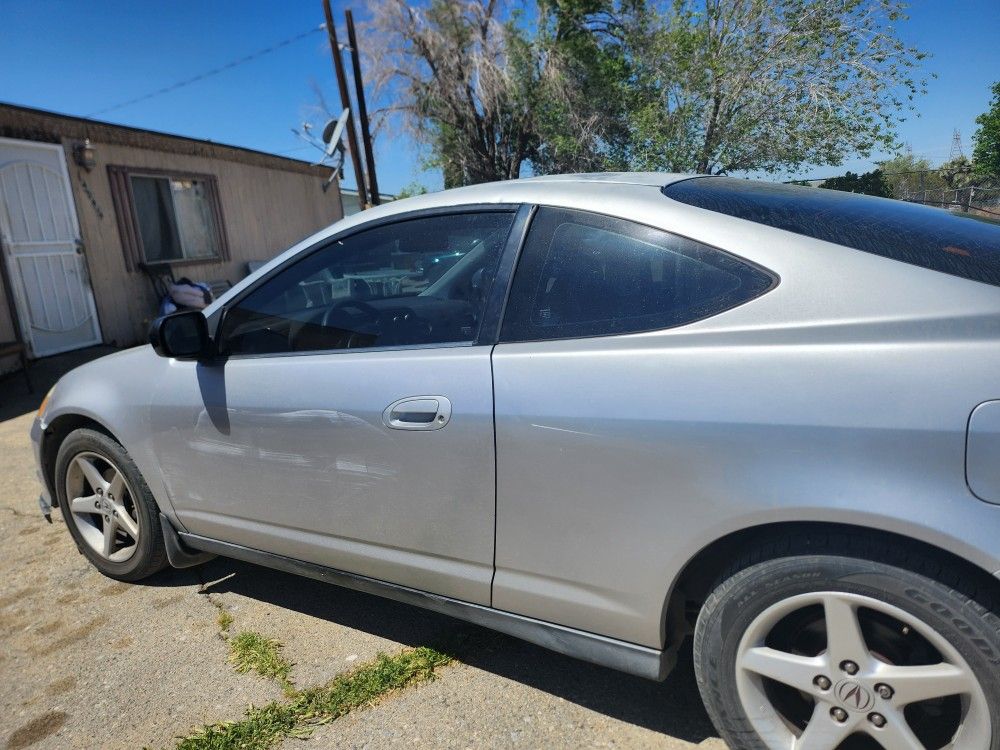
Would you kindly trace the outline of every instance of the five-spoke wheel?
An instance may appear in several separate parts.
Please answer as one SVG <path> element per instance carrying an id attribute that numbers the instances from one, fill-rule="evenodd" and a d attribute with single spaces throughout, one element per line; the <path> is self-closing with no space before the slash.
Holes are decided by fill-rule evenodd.
<path id="1" fill-rule="evenodd" d="M 55 469 L 55 487 L 59 506 L 69 529 L 81 552 L 104 574 L 122 580 L 133 581 L 143 579 L 168 565 L 157 505 L 142 475 L 129 455 L 119 443 L 109 436 L 95 430 L 83 428 L 71 432 L 59 447 Z"/>
<path id="2" fill-rule="evenodd" d="M 941 747 L 941 741 L 962 742 L 958 747 L 988 747 L 991 726 L 986 696 L 967 662 L 945 638 L 908 613 L 877 598 L 842 592 L 819 592 L 789 597 L 769 607 L 754 619 L 740 641 L 736 678 L 742 704 L 757 708 L 747 716 L 761 735 L 768 737 L 775 746 L 806 750 L 833 750 L 855 735 L 866 735 L 886 749 L 914 750 Z"/>
<path id="3" fill-rule="evenodd" d="M 700 610 L 694 638 L 695 666 L 700 690 L 712 719 L 730 747 L 740 750 L 1000 750 L 1000 620 L 996 617 L 995 583 L 919 549 L 887 547 L 885 541 L 820 536 L 783 539 L 774 545 L 786 554 L 762 560 L 735 561 Z M 808 552 L 794 554 L 797 544 Z"/>
<path id="4" fill-rule="evenodd" d="M 140 537 L 140 523 L 135 506 L 134 496 L 122 471 L 108 458 L 93 452 L 81 452 L 74 457 L 66 474 L 66 492 L 73 521 L 86 543 L 104 558 L 116 562 L 123 562 L 133 555 Z"/>

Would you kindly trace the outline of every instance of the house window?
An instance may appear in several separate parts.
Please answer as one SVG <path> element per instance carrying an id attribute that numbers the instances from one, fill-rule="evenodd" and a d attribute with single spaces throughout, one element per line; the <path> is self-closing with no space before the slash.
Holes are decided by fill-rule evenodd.
<path id="1" fill-rule="evenodd" d="M 143 264 L 184 263 L 225 260 L 229 258 L 216 182 L 214 176 L 174 173 L 111 166 L 109 170 L 115 207 L 122 236 L 127 267 L 133 269 Z"/>

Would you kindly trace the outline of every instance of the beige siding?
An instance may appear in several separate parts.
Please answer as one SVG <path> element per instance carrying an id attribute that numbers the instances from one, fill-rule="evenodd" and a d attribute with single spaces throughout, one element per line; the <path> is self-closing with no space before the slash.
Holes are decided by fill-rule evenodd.
<path id="1" fill-rule="evenodd" d="M 69 167 L 95 295 L 105 342 L 127 345 L 141 340 L 155 308 L 155 300 L 147 277 L 139 271 L 127 272 L 106 169 L 109 164 L 216 175 L 225 228 L 232 258 L 228 263 L 173 265 L 174 275 L 208 281 L 227 279 L 234 283 L 245 275 L 247 261 L 269 259 L 301 239 L 338 219 L 340 210 L 336 192 L 322 192 L 322 179 L 313 175 L 282 171 L 239 163 L 118 146 L 95 144 L 98 164 L 89 174 L 75 164 Z M 84 189 L 81 179 L 86 182 L 104 217 L 99 217 Z"/>
<path id="2" fill-rule="evenodd" d="M 89 173 L 72 160 L 73 145 L 79 141 L 62 138 L 104 342 L 119 346 L 131 345 L 144 340 L 149 321 L 155 315 L 156 303 L 149 280 L 141 271 L 127 272 L 106 166 L 115 165 L 215 175 L 217 179 L 224 225 L 231 255 L 229 263 L 173 265 L 174 275 L 207 281 L 226 279 L 234 283 L 245 276 L 247 261 L 269 259 L 302 238 L 340 219 L 341 207 L 336 182 L 326 193 L 322 191 L 323 173 L 300 164 L 290 164 L 288 170 L 258 163 L 263 159 L 238 160 L 92 141 L 98 163 Z M 12 338 L 12 328 L 5 300 L 0 292 L 0 340 Z M 11 360 L 0 362 L 0 371 L 10 368 Z"/>

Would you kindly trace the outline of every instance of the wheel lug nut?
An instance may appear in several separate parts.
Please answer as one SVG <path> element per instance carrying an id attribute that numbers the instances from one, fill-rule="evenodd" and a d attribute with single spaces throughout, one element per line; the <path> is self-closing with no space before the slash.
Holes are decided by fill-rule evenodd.
<path id="1" fill-rule="evenodd" d="M 872 713 L 868 715 L 869 721 L 876 727 L 880 728 L 885 726 L 886 720 L 884 716 L 878 713 Z"/>
<path id="2" fill-rule="evenodd" d="M 103 495 L 103 489 L 99 488 L 96 489 L 96 494 L 99 495 Z"/>
<path id="3" fill-rule="evenodd" d="M 840 663 L 840 669 L 849 675 L 855 675 L 859 670 L 858 666 L 854 661 L 846 660 Z"/>
<path id="4" fill-rule="evenodd" d="M 829 689 L 831 685 L 830 679 L 823 675 L 819 675 L 814 678 L 813 682 L 815 686 L 824 691 Z"/>
<path id="5" fill-rule="evenodd" d="M 887 700 L 892 698 L 894 694 L 893 689 L 889 685 L 885 684 L 878 684 L 875 686 L 875 690 L 880 697 Z"/>
<path id="6" fill-rule="evenodd" d="M 830 712 L 832 717 L 836 722 L 841 723 L 845 722 L 847 720 L 848 716 L 847 712 L 842 708 L 838 707 L 833 707 Z"/>
<path id="7" fill-rule="evenodd" d="M 95 500 L 94 504 L 95 508 L 99 508 L 100 506 L 100 502 Z"/>

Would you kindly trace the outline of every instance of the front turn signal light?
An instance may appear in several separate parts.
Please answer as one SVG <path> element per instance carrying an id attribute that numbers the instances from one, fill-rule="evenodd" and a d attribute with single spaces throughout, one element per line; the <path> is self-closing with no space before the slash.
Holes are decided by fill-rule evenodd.
<path id="1" fill-rule="evenodd" d="M 40 420 L 43 417 L 47 407 L 50 399 L 55 389 L 54 385 L 46 394 L 42 400 L 40 405 L 38 409 L 37 416 Z"/>

